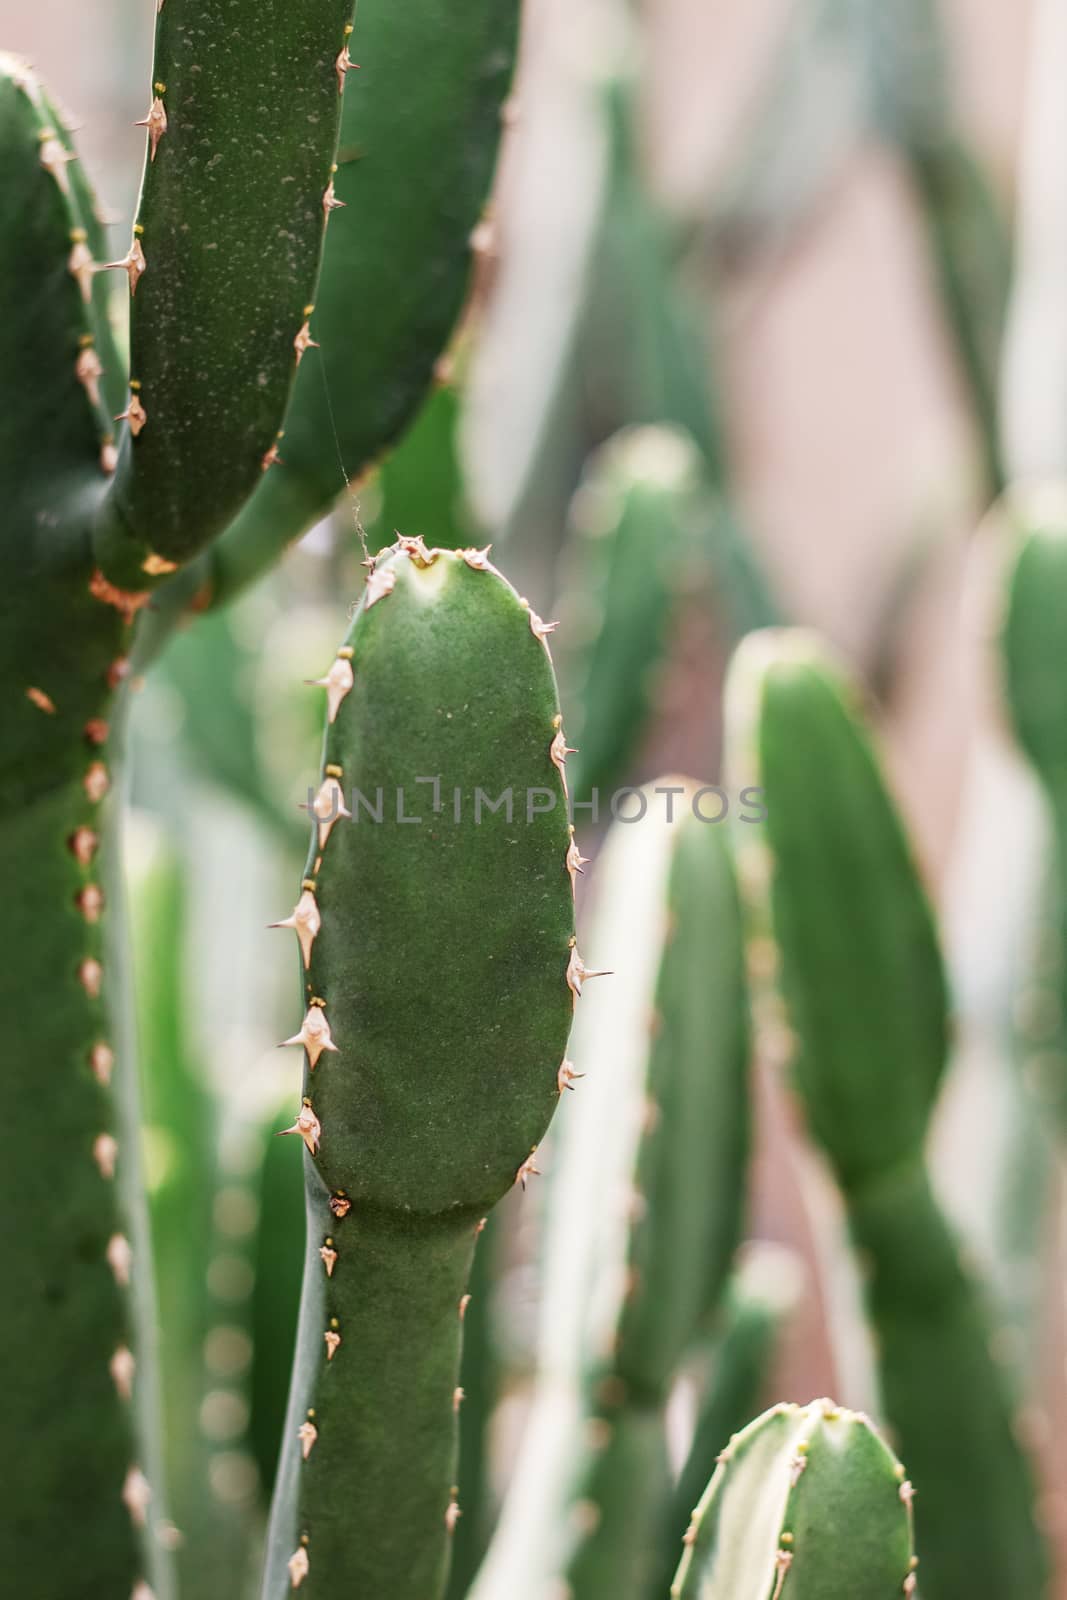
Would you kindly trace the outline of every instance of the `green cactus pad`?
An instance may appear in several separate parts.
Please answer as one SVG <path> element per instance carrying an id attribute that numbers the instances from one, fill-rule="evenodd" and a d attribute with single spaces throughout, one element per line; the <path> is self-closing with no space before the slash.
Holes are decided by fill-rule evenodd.
<path id="1" fill-rule="evenodd" d="M 269 461 L 305 344 L 328 215 L 345 75 L 340 69 L 351 28 L 352 0 L 264 6 L 247 0 L 166 0 L 158 9 L 142 193 L 125 266 L 130 283 L 131 359 L 128 418 L 113 488 L 94 539 L 101 567 L 115 583 L 131 589 L 189 558 L 222 531 L 254 488 Z"/>
<path id="2" fill-rule="evenodd" d="M 732 1439 L 693 1517 L 682 1561 L 671 1590 L 672 1600 L 900 1600 L 915 1593 L 916 1581 L 912 1534 L 912 1488 L 901 1465 L 865 1417 L 819 1400 L 806 1407 L 782 1405 L 765 1414 Z"/>
<path id="3" fill-rule="evenodd" d="M 479 552 L 429 551 L 410 539 L 379 558 L 335 666 L 322 783 L 342 786 L 352 821 L 318 806 L 301 905 L 315 915 L 295 923 L 305 951 L 307 1069 L 298 1129 L 307 1144 L 308 1247 L 299 1340 L 272 1523 L 265 1596 L 280 1600 L 296 1577 L 310 1595 L 367 1591 L 384 1600 L 432 1599 L 444 1585 L 450 1527 L 454 1527 L 455 1417 L 463 1302 L 479 1220 L 533 1165 L 532 1155 L 560 1098 L 560 1067 L 583 969 L 575 944 L 560 718 L 551 661 L 532 612 Z M 514 809 L 487 809 L 510 790 Z"/>

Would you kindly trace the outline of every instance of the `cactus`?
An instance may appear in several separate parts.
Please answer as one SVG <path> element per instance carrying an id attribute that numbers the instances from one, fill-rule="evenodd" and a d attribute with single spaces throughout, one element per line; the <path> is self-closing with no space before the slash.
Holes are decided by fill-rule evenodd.
<path id="1" fill-rule="evenodd" d="M 731 1440 L 694 1515 L 681 1564 L 671 1590 L 672 1600 L 806 1600 L 895 1600 L 915 1594 L 917 1582 L 912 1533 L 912 1487 L 903 1467 L 866 1417 L 822 1400 L 805 1407 L 781 1405 L 759 1417 Z"/>
<path id="2" fill-rule="evenodd" d="M 564 810 L 564 739 L 543 627 L 480 551 L 451 553 L 406 540 L 377 560 L 352 627 L 329 676 L 327 733 L 306 876 L 293 919 L 303 956 L 305 1019 L 295 1039 L 306 1047 L 305 1094 L 292 1129 L 305 1142 L 308 1242 L 297 1353 L 271 1525 L 264 1593 L 273 1600 L 306 1581 L 311 1595 L 346 1587 L 388 1597 L 437 1594 L 444 1583 L 449 1532 L 462 1510 L 449 1494 L 455 1479 L 456 1400 L 463 1305 L 479 1221 L 512 1185 L 534 1172 L 534 1154 L 563 1088 L 564 1046 L 585 973 L 573 935 L 572 879 L 578 855 Z M 487 810 L 509 793 L 516 809 Z"/>
<path id="3" fill-rule="evenodd" d="M 722 1293 L 741 1225 L 747 1140 L 747 1020 L 737 898 L 723 832 L 693 815 L 694 786 L 676 778 L 638 792 L 650 813 L 639 825 L 618 822 L 598 865 L 601 888 L 591 934 L 598 957 L 612 964 L 614 976 L 581 1011 L 571 1046 L 576 1066 L 584 1075 L 559 1127 L 551 1180 L 539 1386 L 533 1420 L 497 1534 L 473 1594 L 475 1600 L 498 1600 L 519 1590 L 540 1598 L 558 1580 L 576 1600 L 645 1595 L 656 1551 L 656 1536 L 671 1488 L 662 1412 L 676 1370 Z M 665 820 L 664 805 L 676 807 L 673 823 Z"/>
<path id="4" fill-rule="evenodd" d="M 1011 1395 L 991 1352 L 991 1333 L 979 1293 L 930 1188 L 922 1156 L 927 1124 L 944 1068 L 948 1035 L 947 999 L 936 928 L 901 824 L 886 792 L 856 706 L 856 694 L 806 634 L 773 632 L 746 640 L 732 667 L 728 711 L 733 780 L 760 783 L 768 812 L 765 829 L 743 828 L 739 864 L 765 973 L 778 963 L 780 996 L 764 994 L 755 1013 L 767 1047 L 787 1060 L 811 1129 L 840 1185 L 854 1245 L 866 1267 L 866 1302 L 874 1326 L 884 1404 L 923 1497 L 920 1549 L 927 1600 L 1042 1593 L 1045 1561 L 1034 1520 L 1032 1483 L 1013 1425 Z M 761 925 L 769 882 L 773 927 Z"/>

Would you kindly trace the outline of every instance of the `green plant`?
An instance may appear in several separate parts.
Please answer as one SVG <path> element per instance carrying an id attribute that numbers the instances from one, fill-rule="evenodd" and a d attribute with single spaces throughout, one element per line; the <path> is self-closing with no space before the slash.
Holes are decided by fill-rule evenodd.
<path id="1" fill-rule="evenodd" d="M 730 688 L 731 766 L 734 781 L 760 784 L 768 816 L 761 832 L 739 825 L 739 865 L 765 978 L 755 1020 L 776 1060 L 788 1065 L 812 1134 L 833 1168 L 864 1277 L 867 1309 L 873 1325 L 884 1405 L 924 1497 L 919 1545 L 926 1596 L 940 1600 L 959 1594 L 1042 1593 L 1046 1560 L 1034 1519 L 1032 1483 L 1014 1425 L 1012 1391 L 991 1350 L 991 1328 L 982 1299 L 932 1191 L 923 1156 L 928 1123 L 945 1064 L 948 1040 L 947 995 L 936 929 L 901 823 L 886 790 L 860 714 L 857 692 L 808 634 L 789 631 L 753 635 L 735 657 Z"/>
<path id="2" fill-rule="evenodd" d="M 427 3 L 404 11 L 368 0 L 359 14 L 362 83 L 350 81 L 351 0 L 280 10 L 267 26 L 250 1 L 205 7 L 169 0 L 158 9 L 143 188 L 129 251 L 116 263 L 130 287 L 130 381 L 112 338 L 104 231 L 63 116 L 24 63 L 0 57 L 1 368 L 14 399 L 0 428 L 5 580 L 0 608 L 5 695 L 1 788 L 4 890 L 29 932 L 5 970 L 0 1007 L 11 1052 L 48 1062 L 63 1084 L 44 1123 L 34 1097 L 18 1098 L 2 1191 L 9 1215 L 33 1215 L 33 1228 L 6 1232 L 2 1266 L 13 1312 L 3 1320 L 2 1356 L 19 1379 L 0 1464 L 9 1491 L 0 1556 L 27 1596 L 128 1593 L 147 1583 L 158 1600 L 170 1594 L 162 1471 L 158 1455 L 148 1234 L 139 1174 L 136 1076 L 126 1013 L 115 812 L 129 658 L 150 659 L 183 608 L 214 604 L 264 568 L 400 431 L 419 403 L 464 297 L 471 231 L 485 200 L 514 52 L 518 3 L 468 6 L 458 27 Z M 320 422 L 330 389 L 343 463 Z M 65 1538 L 54 1538 L 56 1507 L 63 1507 Z M 327 222 L 331 249 L 317 285 Z"/>
<path id="3" fill-rule="evenodd" d="M 911 1507 L 913 1490 L 903 1467 L 865 1417 L 820 1400 L 804 1408 L 794 1405 L 777 1406 L 732 1438 L 695 1513 L 686 1541 L 688 1545 L 670 1594 L 678 1600 L 763 1600 L 787 1594 L 794 1600 L 895 1600 L 915 1593 L 917 1560 L 913 1552 Z"/>

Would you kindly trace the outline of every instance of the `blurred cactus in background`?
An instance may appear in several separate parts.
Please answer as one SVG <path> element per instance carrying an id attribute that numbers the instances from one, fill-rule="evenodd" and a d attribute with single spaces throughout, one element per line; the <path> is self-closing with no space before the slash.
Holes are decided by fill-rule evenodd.
<path id="1" fill-rule="evenodd" d="M 157 0 L 152 61 L 103 4 L 99 54 L 124 33 L 102 100 L 144 68 L 143 175 L 129 239 L 115 246 L 78 153 L 53 22 L 0 4 L 0 21 L 49 71 L 0 55 L 0 379 L 10 390 L 0 431 L 3 875 L 9 911 L 0 1010 L 10 1070 L 0 1346 L 13 1390 L 0 1436 L 0 1568 L 24 1600 L 267 1600 L 344 1593 L 384 1600 L 959 1600 L 1060 1600 L 1067 1591 L 1067 1472 L 1059 1157 L 1067 1098 L 1067 695 L 1059 655 L 1067 618 L 1064 8 L 1055 0 L 997 24 L 1024 131 L 1016 166 L 976 112 L 977 21 L 935 1 L 809 0 L 748 8 L 468 0 L 468 5 Z M 101 105 L 78 133 L 107 151 L 114 114 Z"/>

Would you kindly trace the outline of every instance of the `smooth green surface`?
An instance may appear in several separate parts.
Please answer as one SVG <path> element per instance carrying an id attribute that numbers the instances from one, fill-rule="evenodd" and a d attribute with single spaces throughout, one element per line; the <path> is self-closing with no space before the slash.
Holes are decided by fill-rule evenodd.
<path id="1" fill-rule="evenodd" d="M 699 560 L 701 535 L 714 510 L 703 487 L 699 452 L 681 428 L 649 427 L 623 430 L 591 458 L 571 511 L 571 539 L 558 608 L 560 672 L 568 709 L 568 731 L 578 749 L 571 766 L 576 796 L 585 801 L 598 788 L 606 804 L 613 784 L 625 776 L 651 718 L 659 674 L 665 672 L 672 640 L 684 611 L 708 576 Z"/>
<path id="2" fill-rule="evenodd" d="M 1006 1594 L 1037 1597 L 1045 1592 L 1048 1562 L 1034 1519 L 1034 1482 L 1016 1433 L 1013 1403 L 991 1348 L 990 1322 L 973 1278 L 960 1259 L 960 1246 L 942 1216 L 921 1166 L 903 1169 L 850 1198 L 848 1210 L 850 1233 L 867 1269 L 866 1302 L 876 1335 L 883 1404 L 917 1487 L 917 1547 L 921 1562 L 922 1591 L 927 1600 L 952 1600 L 964 1593 L 972 1600 L 998 1600 Z"/>
<path id="3" fill-rule="evenodd" d="M 387 0 L 360 0 L 350 52 L 361 69 L 349 73 L 335 187 L 347 209 L 333 214 L 311 330 L 322 347 L 303 362 L 284 427 L 283 466 L 269 473 L 215 553 L 212 584 L 221 599 L 260 573 L 285 545 L 326 512 L 345 486 L 341 465 L 353 481 L 395 441 L 418 410 L 463 303 L 468 283 L 471 235 L 485 205 L 495 165 L 502 106 L 509 91 L 518 34 L 519 0 L 468 0 L 462 8 L 443 9 L 437 0 L 412 0 L 400 7 Z"/>
<path id="4" fill-rule="evenodd" d="M 1007 577 L 1007 600 L 1001 640 L 1005 693 L 1016 736 L 1054 803 L 1067 796 L 1067 685 L 1064 672 L 1064 642 L 1067 619 L 1067 517 L 1022 510 L 1017 546 Z"/>
<path id="5" fill-rule="evenodd" d="M 857 694 L 812 638 L 796 630 L 755 635 L 740 647 L 730 673 L 730 762 L 733 785 L 757 783 L 764 789 L 767 823 L 738 828 L 739 850 L 770 856 L 773 933 L 782 960 L 781 988 L 796 1044 L 792 1072 L 813 1131 L 846 1189 L 920 1152 L 945 1062 L 948 1030 L 946 984 L 934 920 L 903 827 L 884 783 L 860 713 Z"/>
<path id="6" fill-rule="evenodd" d="M 755 1421 L 731 1442 L 693 1518 L 692 1541 L 683 1558 L 671 1592 L 675 1600 L 764 1600 L 784 1594 L 790 1600 L 898 1600 L 913 1569 L 911 1516 L 906 1494 L 902 1496 L 904 1471 L 882 1439 L 862 1416 L 835 1408 L 830 1401 L 816 1401 L 810 1407 L 781 1406 Z"/>
<path id="7" fill-rule="evenodd" d="M 428 564 L 402 550 L 379 560 L 372 583 L 396 582 L 368 607 L 365 596 L 348 637 L 356 679 L 327 731 L 323 765 L 341 767 L 350 803 L 353 785 L 372 801 L 383 790 L 383 821 L 341 819 L 308 856 L 322 919 L 306 976 L 305 996 L 322 998 L 337 1050 L 322 1055 L 303 1088 L 322 1129 L 319 1147 L 306 1161 L 309 1235 L 299 1341 L 273 1516 L 264 1593 L 271 1600 L 288 1592 L 287 1562 L 306 1535 L 309 1595 L 372 1592 L 378 1600 L 433 1599 L 446 1579 L 448 1537 L 446 1518 L 454 1479 L 461 1315 L 478 1219 L 510 1189 L 560 1099 L 557 1080 L 575 1003 L 565 980 L 573 935 L 573 899 L 565 862 L 569 837 L 561 781 L 550 756 L 559 707 L 547 651 L 531 630 L 528 610 L 505 581 L 449 552 L 434 552 Z M 477 788 L 494 801 L 509 787 L 515 794 L 514 814 L 473 812 Z M 305 1463 L 295 1434 L 312 1407 L 320 1433 Z M 327 1235 L 338 1252 L 331 1277 L 318 1254 Z M 416 780 L 437 774 L 444 810 L 434 814 L 432 789 Z M 552 808 L 527 820 L 527 789 Z M 339 1219 L 328 1204 L 343 1193 L 352 1209 Z M 326 1331 L 342 1340 L 328 1360 Z M 453 790 L 461 790 L 461 820 L 455 821 Z"/>
<path id="8" fill-rule="evenodd" d="M 137 438 L 124 431 L 118 470 L 95 541 L 102 566 L 123 587 L 144 584 L 142 564 L 149 550 L 173 561 L 185 561 L 221 532 L 262 477 L 262 459 L 275 441 L 297 366 L 296 338 L 314 298 L 326 219 L 323 202 L 335 157 L 342 105 L 335 62 L 345 45 L 353 0 L 238 0 L 167 0 L 158 13 L 150 95 L 165 107 L 166 125 L 146 166 L 134 230 L 146 263 L 130 302 L 131 369 L 147 419 Z"/>

